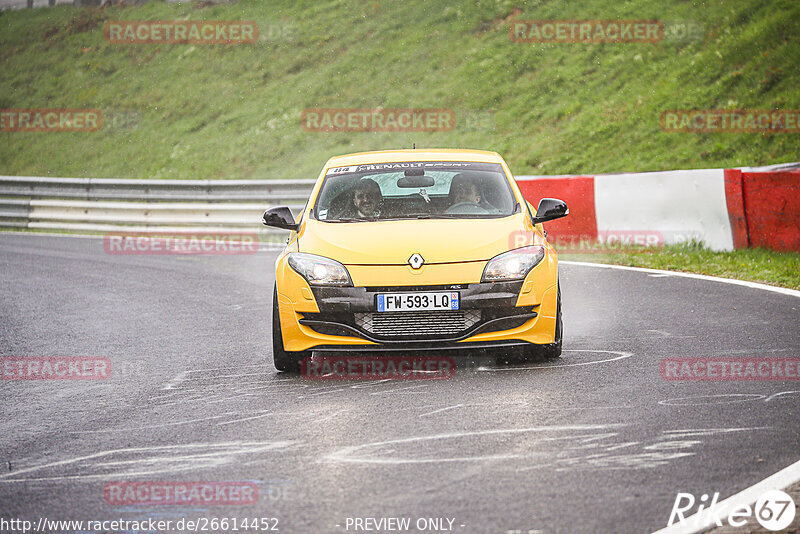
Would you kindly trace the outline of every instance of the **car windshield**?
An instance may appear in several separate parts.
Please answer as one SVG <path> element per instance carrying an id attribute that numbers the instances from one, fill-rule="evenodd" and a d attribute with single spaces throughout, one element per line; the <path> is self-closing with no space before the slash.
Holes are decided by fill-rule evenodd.
<path id="1" fill-rule="evenodd" d="M 328 169 L 314 208 L 314 217 L 322 221 L 343 222 L 431 218 L 493 218 L 511 215 L 519 208 L 503 169 L 499 164 L 467 162 L 399 162 L 340 167 Z"/>

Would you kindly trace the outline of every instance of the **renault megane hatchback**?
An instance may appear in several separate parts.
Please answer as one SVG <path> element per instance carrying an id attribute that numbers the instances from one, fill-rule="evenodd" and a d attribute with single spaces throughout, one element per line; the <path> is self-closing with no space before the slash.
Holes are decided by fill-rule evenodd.
<path id="1" fill-rule="evenodd" d="M 542 198 L 536 211 L 522 196 L 504 160 L 497 153 L 471 150 L 398 150 L 336 156 L 326 163 L 297 222 L 288 207 L 275 207 L 264 212 L 264 225 L 291 230 L 288 242 L 276 261 L 276 281 L 273 300 L 273 358 L 278 371 L 299 372 L 300 362 L 314 351 L 376 351 L 466 349 L 483 349 L 505 360 L 560 356 L 562 335 L 560 294 L 556 252 L 548 243 L 541 223 L 569 214 L 564 201 Z"/>

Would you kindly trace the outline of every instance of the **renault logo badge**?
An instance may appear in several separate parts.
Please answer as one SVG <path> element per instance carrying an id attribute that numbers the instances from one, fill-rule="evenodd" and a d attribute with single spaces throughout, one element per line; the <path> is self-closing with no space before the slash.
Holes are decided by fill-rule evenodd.
<path id="1" fill-rule="evenodd" d="M 414 270 L 421 268 L 425 261 L 423 257 L 419 253 L 415 253 L 408 259 L 408 263 Z"/>

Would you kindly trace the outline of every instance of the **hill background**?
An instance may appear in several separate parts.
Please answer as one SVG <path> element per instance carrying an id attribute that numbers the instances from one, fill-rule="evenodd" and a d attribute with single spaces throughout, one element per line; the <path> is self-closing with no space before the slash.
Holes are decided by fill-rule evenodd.
<path id="1" fill-rule="evenodd" d="M 561 0 L 518 2 L 507 0 L 478 1 L 457 6 L 445 1 L 409 0 L 402 2 L 354 0 L 266 1 L 245 0 L 227 4 L 153 2 L 140 7 L 76 8 L 69 6 L 0 12 L 0 108 L 99 108 L 105 116 L 105 127 L 97 133 L 0 133 L 0 173 L 14 175 L 144 178 L 315 178 L 327 157 L 343 153 L 412 146 L 474 148 L 500 151 L 516 174 L 586 174 L 772 164 L 799 160 L 800 135 L 727 133 L 706 134 L 666 133 L 659 127 L 660 112 L 670 109 L 800 109 L 800 3 L 795 0 L 709 0 L 701 3 L 681 0 L 595 0 L 589 5 Z M 101 26 L 106 19 L 186 20 L 253 20 L 260 26 L 260 42 L 246 45 L 112 45 L 105 42 Z M 513 19 L 660 19 L 669 31 L 662 42 L 642 44 L 522 44 L 510 40 L 507 25 Z M 373 132 L 331 133 L 303 131 L 299 115 L 307 108 L 446 108 L 455 111 L 457 126 L 449 132 Z"/>

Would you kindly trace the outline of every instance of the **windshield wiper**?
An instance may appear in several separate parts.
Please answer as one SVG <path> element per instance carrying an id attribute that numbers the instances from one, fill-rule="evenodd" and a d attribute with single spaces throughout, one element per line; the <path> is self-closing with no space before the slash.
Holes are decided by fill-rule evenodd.
<path id="1" fill-rule="evenodd" d="M 443 219 L 460 218 L 464 215 L 458 214 L 414 214 L 410 215 L 419 219 Z"/>
<path id="2" fill-rule="evenodd" d="M 398 219 L 445 219 L 468 218 L 463 214 L 415 214 L 412 213 Z"/>
<path id="3" fill-rule="evenodd" d="M 439 219 L 475 219 L 494 218 L 498 218 L 506 215 L 491 213 L 481 213 L 479 214 L 475 213 L 453 214 L 448 214 L 445 213 L 441 214 L 435 214 L 430 216 L 430 218 Z"/>

